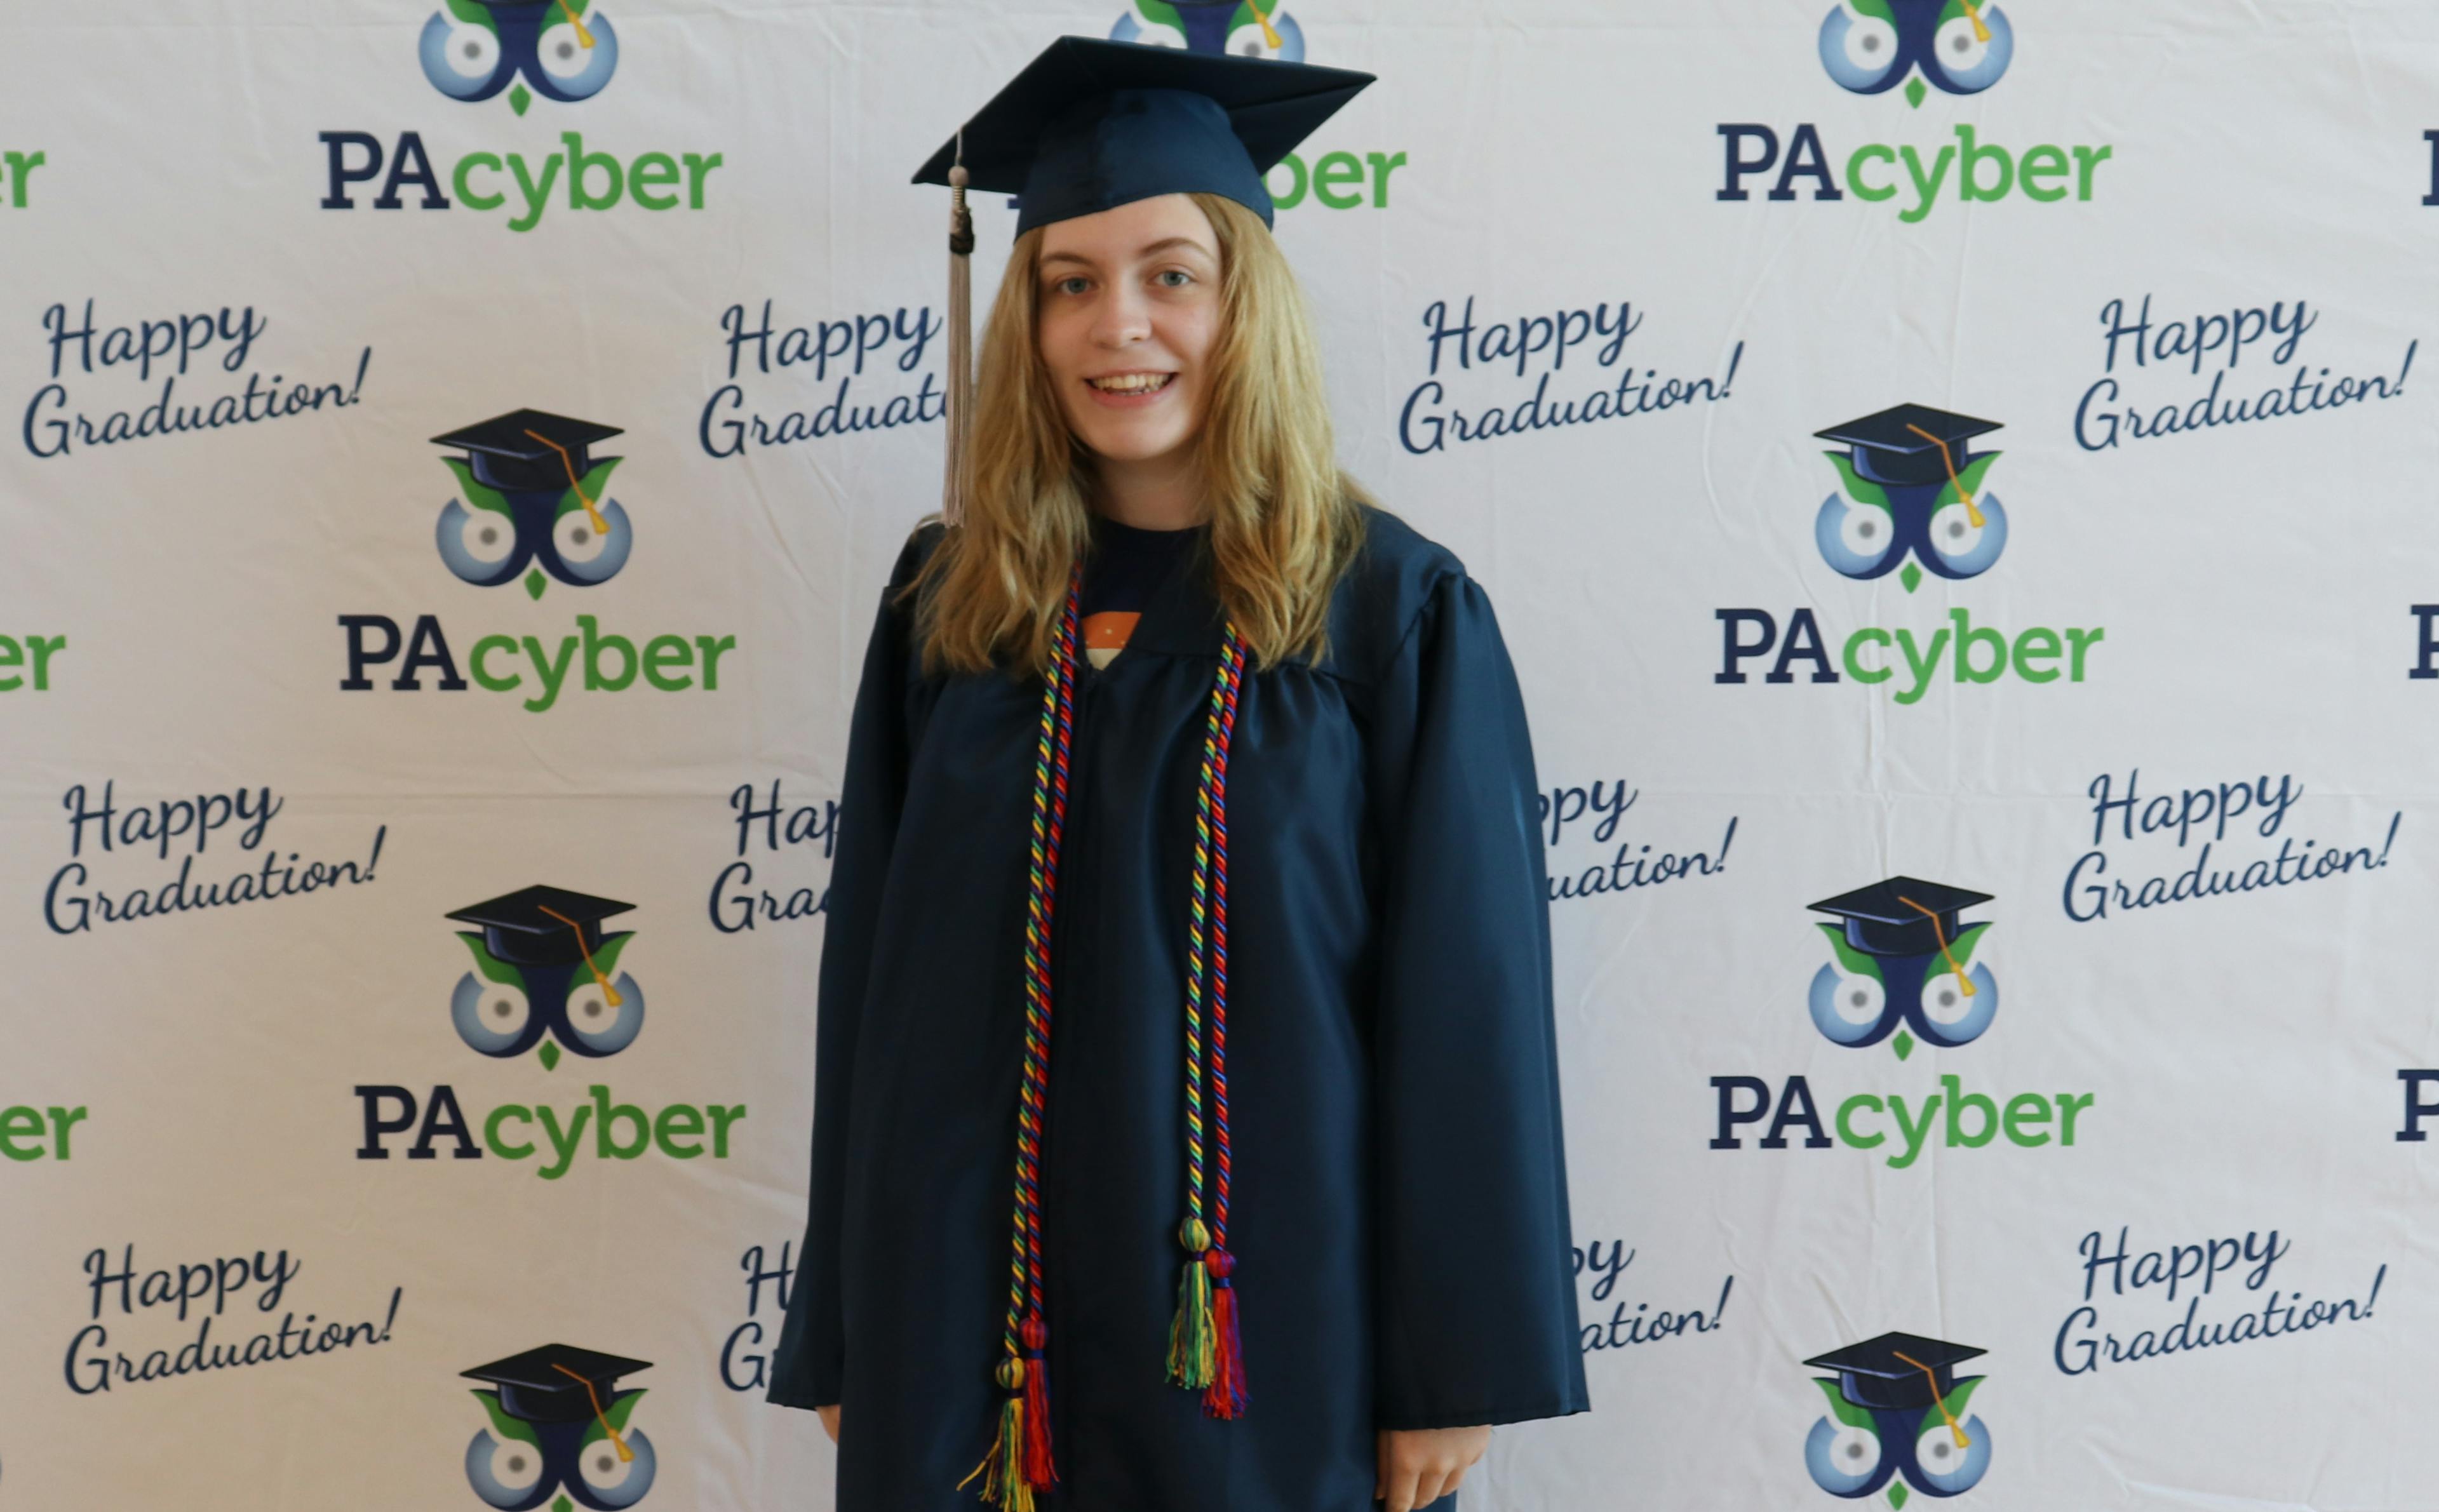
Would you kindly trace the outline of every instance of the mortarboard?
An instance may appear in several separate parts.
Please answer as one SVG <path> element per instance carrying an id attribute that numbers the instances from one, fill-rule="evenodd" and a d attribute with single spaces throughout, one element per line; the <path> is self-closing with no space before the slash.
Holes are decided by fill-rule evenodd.
<path id="1" fill-rule="evenodd" d="M 486 950 L 499 961 L 521 965 L 565 965 L 587 959 L 602 941 L 599 920 L 632 909 L 635 905 L 538 883 L 501 897 L 449 913 L 446 917 L 482 926 Z"/>
<path id="2" fill-rule="evenodd" d="M 1017 233 L 1164 194 L 1210 191 L 1244 205 L 1271 225 L 1274 210 L 1262 175 L 1375 78 L 1366 73 L 1277 61 L 1070 36 L 1057 39 L 977 113 L 917 171 L 913 181 L 951 187 L 946 520 L 953 526 L 961 515 L 956 490 L 971 407 L 970 280 L 971 220 L 965 201 L 968 188 L 1021 195 Z"/>
<path id="3" fill-rule="evenodd" d="M 1875 957 L 1918 955 L 1942 951 L 1958 936 L 1958 911 L 1991 899 L 1992 895 L 1898 876 L 1808 905 L 1811 910 L 1843 917 L 1847 944 Z"/>
<path id="4" fill-rule="evenodd" d="M 1853 1405 L 1868 1409 L 1899 1410 L 1938 1408 L 1947 1417 L 1946 1398 L 1954 1392 L 1953 1369 L 1958 1364 L 1987 1353 L 1983 1349 L 1894 1331 L 1803 1361 L 1808 1366 L 1836 1371 L 1839 1395 Z"/>
<path id="5" fill-rule="evenodd" d="M 432 443 L 468 452 L 475 482 L 506 492 L 554 491 L 579 486 L 590 468 L 587 448 L 624 432 L 619 428 L 524 408 L 435 436 Z"/>
<path id="6" fill-rule="evenodd" d="M 1903 486 L 1952 482 L 1960 469 L 1965 444 L 1973 437 L 2002 428 L 2001 424 L 1919 404 L 1906 403 L 1814 433 L 1816 436 L 1848 446 L 1856 473 L 1872 482 Z"/>
<path id="7" fill-rule="evenodd" d="M 596 1415 L 613 1394 L 618 1378 L 650 1368 L 650 1362 L 552 1343 L 459 1374 L 498 1386 L 502 1410 L 521 1420 L 537 1423 L 573 1422 Z"/>

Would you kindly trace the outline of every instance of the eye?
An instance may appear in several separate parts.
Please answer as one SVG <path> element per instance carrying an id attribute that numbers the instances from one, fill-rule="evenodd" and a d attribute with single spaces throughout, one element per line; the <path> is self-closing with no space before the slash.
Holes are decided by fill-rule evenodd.
<path id="1" fill-rule="evenodd" d="M 1816 517 L 1816 543 L 1827 563 L 1844 576 L 1859 578 L 1873 576 L 1895 560 L 1896 535 L 1894 517 L 1885 507 L 1850 501 L 1842 492 L 1827 495 Z"/>
<path id="2" fill-rule="evenodd" d="M 515 548 L 516 539 L 513 522 L 506 515 L 488 509 L 461 510 L 456 534 L 458 547 L 468 560 L 488 566 L 506 560 Z"/>
<path id="3" fill-rule="evenodd" d="M 1087 280 L 1078 276 L 1071 276 L 1055 281 L 1053 287 L 1055 293 L 1072 295 L 1080 294 Z"/>
<path id="4" fill-rule="evenodd" d="M 436 526 L 436 543 L 445 564 L 461 579 L 479 586 L 494 586 L 513 577 L 528 553 L 519 541 L 512 518 L 501 509 L 470 508 L 454 498 L 442 510 Z"/>
<path id="5" fill-rule="evenodd" d="M 497 37 L 490 27 L 471 24 L 458 24 L 451 27 L 442 51 L 443 60 L 451 71 L 459 78 L 477 80 L 488 79 L 498 62 L 500 51 Z"/>
<path id="6" fill-rule="evenodd" d="M 436 12 L 428 19 L 419 40 L 419 60 L 428 80 L 443 94 L 458 99 L 483 98 L 500 72 L 501 49 L 497 35 L 490 27 L 458 21 L 447 13 Z"/>
<path id="7" fill-rule="evenodd" d="M 1816 1421 L 1806 1445 L 1806 1463 L 1817 1485 L 1838 1496 L 1854 1496 L 1869 1491 L 1881 1466 L 1882 1452 L 1879 1437 L 1872 1430 L 1838 1423 L 1825 1416 Z"/>
<path id="8" fill-rule="evenodd" d="M 1110 32 L 1110 41 L 1150 46 L 1185 48 L 1188 44 L 1183 31 L 1176 26 L 1159 22 L 1146 22 L 1133 13 L 1121 14 Z"/>
<path id="9" fill-rule="evenodd" d="M 528 997 L 521 985 L 497 982 L 472 971 L 462 975 L 452 996 L 452 1018 L 462 1040 L 472 1048 L 486 1056 L 502 1057 L 518 1054 L 524 1047 L 532 1015 Z"/>
<path id="10" fill-rule="evenodd" d="M 1979 495 L 1970 510 L 1950 492 L 1950 502 L 1933 510 L 1928 524 L 1928 539 L 1942 576 L 1967 578 L 1978 575 L 1995 563 L 2006 544 L 2008 527 L 2006 512 L 1997 497 L 1986 492 Z"/>
<path id="11" fill-rule="evenodd" d="M 1809 1009 L 1816 1027 L 1835 1043 L 1851 1046 L 1868 1042 L 1881 1023 L 1885 1007 L 1885 987 L 1880 981 L 1864 974 L 1842 972 L 1835 965 L 1824 965 L 1816 974 L 1809 989 Z"/>
<path id="12" fill-rule="evenodd" d="M 1851 91 L 1871 92 L 1894 82 L 1900 53 L 1896 27 L 1882 16 L 1855 13 L 1843 5 L 1831 9 L 1824 19 L 1818 41 L 1818 51 L 1825 68 L 1839 84 Z"/>
<path id="13" fill-rule="evenodd" d="M 538 1506 L 548 1491 L 542 1451 L 537 1443 L 517 1439 L 500 1440 L 489 1429 L 476 1434 L 466 1450 L 465 1468 L 471 1485 L 486 1505 L 509 1511 Z"/>
<path id="14" fill-rule="evenodd" d="M 564 1011 L 565 1023 L 577 1041 L 578 1053 L 607 1057 L 626 1048 L 640 1034 L 645 1013 L 645 996 L 632 975 L 621 971 L 614 980 L 618 1001 L 614 1005 L 609 1001 L 611 995 L 590 972 L 580 969 L 570 986 Z"/>
<path id="15" fill-rule="evenodd" d="M 1986 1428 L 1977 1415 L 1961 1425 L 1969 1446 L 1959 1448 L 1955 1434 L 1935 1412 L 1914 1446 L 1915 1474 L 1909 1476 L 1925 1489 L 1940 1496 L 1953 1495 L 1969 1489 L 1983 1478 L 1991 1458 Z"/>
<path id="16" fill-rule="evenodd" d="M 649 1438 L 641 1432 L 626 1431 L 623 1435 L 632 1459 L 621 1459 L 615 1444 L 605 1438 L 584 1445 L 578 1458 L 578 1475 L 583 1486 L 595 1499 L 590 1504 L 615 1509 L 633 1505 L 649 1491 L 656 1476 L 656 1455 Z"/>
<path id="17" fill-rule="evenodd" d="M 1164 287 L 1176 288 L 1185 287 L 1196 281 L 1192 275 L 1182 269 L 1167 269 L 1155 276 L 1164 282 Z M 1171 282 L 1166 281 L 1173 278 L 1177 281 Z"/>
<path id="18" fill-rule="evenodd" d="M 1922 987 L 1922 1012 L 1914 1024 L 1927 1041 L 1946 1048 L 1967 1044 L 1986 1032 L 1997 1013 L 2001 997 L 1996 982 L 1986 964 L 1975 962 L 1967 976 L 1974 990 L 1967 996 L 1956 972 L 1937 969 Z"/>
<path id="19" fill-rule="evenodd" d="M 581 584 L 598 583 L 617 574 L 632 549 L 632 530 L 627 513 L 615 499 L 604 498 L 597 502 L 598 525 L 580 504 L 560 515 L 553 525 L 553 543 L 566 579 Z"/>
<path id="20" fill-rule="evenodd" d="M 1933 81 L 1950 93 L 1973 93 L 1989 87 L 2005 72 L 2012 56 L 2012 27 L 2003 13 L 1992 5 L 1981 9 L 1981 23 L 1989 34 L 1985 40 L 1970 15 L 1954 16 L 1937 27 L 1930 51 Z"/>
<path id="21" fill-rule="evenodd" d="M 1291 17 L 1273 9 L 1268 16 L 1268 27 L 1259 20 L 1246 22 L 1230 34 L 1225 44 L 1227 52 L 1239 56 L 1297 62 L 1304 61 L 1305 45 L 1299 24 Z"/>
<path id="22" fill-rule="evenodd" d="M 1972 998 L 1965 992 L 1965 981 L 1953 972 L 1942 972 L 1931 978 L 1925 985 L 1923 994 L 1924 1012 L 1932 1021 L 1945 1026 L 1951 1026 L 1961 1022 L 1973 1008 Z"/>
<path id="23" fill-rule="evenodd" d="M 582 15 L 582 28 L 566 19 L 566 11 L 554 0 L 551 13 L 561 19 L 542 28 L 536 43 L 536 55 L 543 74 L 536 81 L 546 93 L 568 101 L 588 98 L 607 84 L 617 63 L 617 38 L 608 19 L 588 10 Z"/>

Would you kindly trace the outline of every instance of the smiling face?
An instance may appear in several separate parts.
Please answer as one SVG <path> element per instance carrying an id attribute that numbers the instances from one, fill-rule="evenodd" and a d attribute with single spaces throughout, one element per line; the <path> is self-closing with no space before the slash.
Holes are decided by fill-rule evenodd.
<path id="1" fill-rule="evenodd" d="M 1037 342 L 1062 414 L 1075 436 L 1098 456 L 1120 464 L 1177 460 L 1200 433 L 1211 382 L 1206 361 L 1218 339 L 1221 308 L 1219 240 L 1202 209 L 1183 193 L 1148 199 L 1045 226 L 1039 263 Z"/>

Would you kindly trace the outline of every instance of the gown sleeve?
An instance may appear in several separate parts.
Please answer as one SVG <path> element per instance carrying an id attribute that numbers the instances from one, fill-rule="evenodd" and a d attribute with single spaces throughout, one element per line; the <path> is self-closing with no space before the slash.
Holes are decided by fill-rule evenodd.
<path id="1" fill-rule="evenodd" d="M 919 563 L 920 535 L 902 553 L 880 609 L 867 649 L 851 719 L 841 801 L 840 835 L 830 881 L 818 987 L 809 1213 L 779 1342 L 772 1354 L 768 1402 L 809 1409 L 839 1403 L 845 1355 L 845 1329 L 841 1290 L 842 1221 L 852 1077 L 879 905 L 902 808 L 908 758 L 907 710 L 911 610 L 897 598 Z"/>
<path id="2" fill-rule="evenodd" d="M 1380 1428 L 1411 1430 L 1499 1424 L 1588 1411 L 1573 1272 L 1550 968 L 1546 880 L 1533 760 L 1521 692 L 1486 594 L 1458 570 L 1431 587 L 1377 685 L 1374 745 L 1383 884 L 1375 1062 L 1379 1188 L 1376 1414 Z"/>

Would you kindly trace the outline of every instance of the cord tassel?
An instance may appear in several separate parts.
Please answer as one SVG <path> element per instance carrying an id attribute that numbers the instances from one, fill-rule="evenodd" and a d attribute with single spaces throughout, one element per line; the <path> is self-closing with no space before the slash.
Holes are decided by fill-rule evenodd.
<path id="1" fill-rule="evenodd" d="M 1058 1480 L 1052 1453 L 1044 1355 L 1046 1325 L 1037 1316 L 1028 1318 L 1022 1330 L 1025 1350 L 1025 1372 L 1022 1431 L 1024 1446 L 1023 1480 L 1035 1489 L 1045 1489 Z"/>
<path id="2" fill-rule="evenodd" d="M 1178 1308 L 1172 1325 L 1167 1379 L 1173 1383 L 1195 1390 L 1210 1385 L 1216 1364 L 1210 1276 L 1203 1255 L 1209 1247 L 1208 1234 L 1200 1219 L 1188 1218 L 1181 1228 L 1180 1238 L 1190 1254 L 1180 1276 Z"/>
<path id="3" fill-rule="evenodd" d="M 1215 1346 L 1214 1377 L 1204 1389 L 1203 1411 L 1208 1417 L 1230 1421 L 1245 1414 L 1246 1388 L 1237 1314 L 1237 1295 L 1232 1281 L 1236 1260 L 1231 1253 L 1216 1246 L 1204 1256 L 1211 1279 Z"/>
<path id="4" fill-rule="evenodd" d="M 1034 1489 L 1024 1473 L 1026 1396 L 1024 1361 L 1013 1359 L 1002 1361 L 998 1380 L 1011 1392 L 1003 1404 L 998 1431 L 985 1460 L 959 1484 L 960 1490 L 978 1476 L 985 1478 L 980 1494 L 984 1502 L 1008 1512 L 1034 1512 Z"/>
<path id="5" fill-rule="evenodd" d="M 970 175 L 962 163 L 962 128 L 957 134 L 956 159 L 949 173 L 952 191 L 947 331 L 947 388 L 945 399 L 946 441 L 942 513 L 945 524 L 953 527 L 961 523 L 964 504 L 964 472 L 970 431 L 973 392 L 970 300 L 970 256 L 976 243 L 966 192 Z"/>

